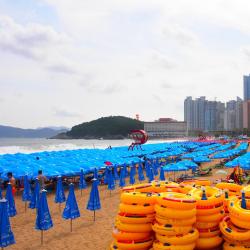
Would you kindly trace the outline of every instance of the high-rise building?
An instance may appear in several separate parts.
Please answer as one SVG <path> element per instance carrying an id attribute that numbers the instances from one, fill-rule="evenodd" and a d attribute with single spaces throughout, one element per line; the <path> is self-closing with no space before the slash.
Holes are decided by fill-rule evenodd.
<path id="1" fill-rule="evenodd" d="M 244 74 L 243 78 L 244 90 L 244 94 L 243 92 L 244 96 L 244 101 L 246 101 L 250 100 L 250 74 L 249 76 L 245 76 Z"/>
<path id="2" fill-rule="evenodd" d="M 185 99 L 184 104 L 184 119 L 187 123 L 188 130 L 205 131 L 203 130 L 209 131 L 222 130 L 224 126 L 224 103 L 213 101 L 207 101 L 205 97 L 203 96 L 199 98 L 194 99 L 194 101 L 190 96 Z"/>
<path id="3" fill-rule="evenodd" d="M 228 131 L 231 131 L 236 129 L 236 102 L 235 100 L 231 100 L 226 103 L 225 113 L 224 120 L 224 129 Z"/>
<path id="4" fill-rule="evenodd" d="M 236 104 L 236 129 L 238 130 L 242 130 L 243 128 L 243 100 L 239 97 L 237 97 Z"/>
<path id="5" fill-rule="evenodd" d="M 248 101 L 244 101 L 243 104 L 243 128 L 249 130 L 250 130 L 250 100 Z"/>

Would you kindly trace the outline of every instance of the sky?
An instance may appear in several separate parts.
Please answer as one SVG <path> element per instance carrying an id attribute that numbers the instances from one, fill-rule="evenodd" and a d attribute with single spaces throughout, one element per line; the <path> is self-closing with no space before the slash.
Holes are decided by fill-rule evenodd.
<path id="1" fill-rule="evenodd" d="M 134 118 L 137 113 L 143 121 L 151 121 L 163 116 L 183 120 L 183 103 L 186 96 L 206 96 L 210 100 L 228 101 L 243 96 L 243 75 L 250 74 L 250 0 L 215 0 L 211 1 L 189 0 L 70 0 L 0 0 L 0 124 L 28 128 L 51 126 L 71 126 L 105 116 L 114 115 L 122 115 Z"/>

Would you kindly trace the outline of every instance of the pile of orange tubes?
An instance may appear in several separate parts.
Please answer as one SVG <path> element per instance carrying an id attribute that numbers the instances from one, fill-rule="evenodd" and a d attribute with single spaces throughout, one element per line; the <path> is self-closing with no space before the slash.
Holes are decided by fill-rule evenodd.
<path id="1" fill-rule="evenodd" d="M 179 249 L 194 250 L 198 236 L 198 231 L 194 227 L 196 219 L 196 201 L 191 197 L 181 193 L 171 192 L 166 193 L 162 193 L 157 196 L 156 201 L 155 209 L 156 213 L 155 221 L 152 226 L 155 233 L 156 240 L 154 241 L 153 248 L 155 250 L 163 250 L 167 249 L 172 250 Z"/>

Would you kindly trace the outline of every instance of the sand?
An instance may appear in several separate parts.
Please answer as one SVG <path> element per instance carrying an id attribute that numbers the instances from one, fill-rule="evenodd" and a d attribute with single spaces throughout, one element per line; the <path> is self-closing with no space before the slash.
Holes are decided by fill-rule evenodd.
<path id="1" fill-rule="evenodd" d="M 10 250 L 39 250 L 43 249 L 50 250 L 60 249 L 81 250 L 102 250 L 109 249 L 109 246 L 112 240 L 112 230 L 115 217 L 118 211 L 118 207 L 120 199 L 120 187 L 110 193 L 107 189 L 107 186 L 100 186 L 99 189 L 101 201 L 102 209 L 96 212 L 96 222 L 93 221 L 93 212 L 86 210 L 86 207 L 90 191 L 90 187 L 83 191 L 82 197 L 80 190 L 76 189 L 75 191 L 78 204 L 81 213 L 81 217 L 73 221 L 73 233 L 70 232 L 70 220 L 64 220 L 61 216 L 65 204 L 63 202 L 60 213 L 58 204 L 54 204 L 54 193 L 48 194 L 48 202 L 54 225 L 54 227 L 44 233 L 44 244 L 42 247 L 40 242 L 41 236 L 40 231 L 35 230 L 35 225 L 36 211 L 28 208 L 26 214 L 24 208 L 24 204 L 21 200 L 21 195 L 15 197 L 17 210 L 18 214 L 14 217 L 10 219 L 12 227 L 16 240 L 16 244 L 7 248 Z M 202 179 L 210 179 L 213 183 L 218 179 L 224 179 L 227 175 L 217 175 L 216 172 L 220 169 L 213 169 L 213 175 L 209 177 L 199 177 Z M 217 164 L 218 160 L 216 160 L 203 166 L 206 167 Z M 228 172 L 232 170 L 223 168 Z"/>
<path id="2" fill-rule="evenodd" d="M 90 187 L 83 191 L 82 198 L 80 190 L 76 190 L 75 192 L 81 214 L 80 218 L 73 220 L 73 233 L 70 232 L 70 220 L 65 220 L 60 216 L 66 203 L 62 203 L 61 212 L 59 210 L 59 205 L 54 203 L 54 194 L 48 194 L 48 202 L 54 226 L 54 227 L 49 230 L 44 232 L 44 245 L 41 247 L 41 233 L 35 227 L 36 211 L 28 208 L 25 214 L 24 204 L 21 200 L 21 196 L 16 196 L 15 200 L 18 214 L 14 217 L 10 218 L 11 223 L 16 242 L 16 244 L 10 246 L 6 249 L 13 250 L 32 250 L 40 249 L 53 250 L 57 249 L 84 250 L 102 250 L 107 249 L 112 239 L 112 230 L 115 214 L 117 214 L 120 192 L 118 189 L 113 191 L 111 195 L 106 186 L 99 186 L 102 209 L 96 212 L 96 222 L 93 221 L 93 212 L 86 210 L 86 207 L 90 191 Z"/>

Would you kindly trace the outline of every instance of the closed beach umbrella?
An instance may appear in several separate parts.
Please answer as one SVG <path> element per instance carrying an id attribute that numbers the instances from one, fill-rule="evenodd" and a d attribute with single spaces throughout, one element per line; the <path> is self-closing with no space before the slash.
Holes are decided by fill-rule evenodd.
<path id="1" fill-rule="evenodd" d="M 0 199 L 2 199 L 2 190 L 0 186 Z"/>
<path id="2" fill-rule="evenodd" d="M 161 167 L 160 170 L 160 179 L 161 181 L 165 181 L 165 176 L 163 167 Z"/>
<path id="3" fill-rule="evenodd" d="M 54 201 L 56 202 L 54 203 L 59 203 L 59 210 L 61 210 L 61 203 L 65 202 L 66 200 L 64 190 L 62 183 L 62 179 L 60 175 L 57 180 L 56 192 Z"/>
<path id="4" fill-rule="evenodd" d="M 115 188 L 115 180 L 112 172 L 112 168 L 109 168 L 108 173 L 108 190 L 110 190 L 110 197 L 111 195 L 111 190 L 114 190 Z"/>
<path id="5" fill-rule="evenodd" d="M 94 170 L 94 179 L 98 180 L 97 181 L 98 186 L 100 182 L 99 181 L 98 176 L 98 172 L 96 168 Z"/>
<path id="6" fill-rule="evenodd" d="M 114 176 L 115 180 L 119 180 L 119 177 L 117 169 L 117 165 L 114 165 L 113 170 L 114 168 Z"/>
<path id="7" fill-rule="evenodd" d="M 82 195 L 82 190 L 87 188 L 87 184 L 85 180 L 84 174 L 83 173 L 83 169 L 81 169 L 80 173 L 79 188 L 81 191 L 81 197 Z"/>
<path id="8" fill-rule="evenodd" d="M 126 185 L 125 180 L 125 175 L 124 171 L 125 171 L 124 167 L 121 167 L 120 170 L 120 176 L 119 185 L 121 188 L 125 186 Z"/>
<path id="9" fill-rule="evenodd" d="M 12 187 L 10 183 L 8 183 L 6 193 L 6 197 L 5 197 L 7 201 L 7 209 L 9 217 L 12 217 L 16 215 L 17 214 L 16 210 L 15 203 L 12 191 Z"/>
<path id="10" fill-rule="evenodd" d="M 38 204 L 40 192 L 40 185 L 38 180 L 36 177 L 35 183 L 35 187 L 32 193 L 31 199 L 29 204 L 29 208 L 34 209 L 38 207 Z"/>
<path id="11" fill-rule="evenodd" d="M 135 180 L 133 167 L 131 167 L 130 170 L 130 175 L 129 182 L 132 186 L 135 182 Z"/>
<path id="12" fill-rule="evenodd" d="M 13 233 L 11 229 L 10 220 L 9 222 L 8 207 L 8 203 L 6 199 L 1 199 L 0 202 L 0 247 L 3 248 L 4 248 L 12 244 L 15 244 L 15 241 Z"/>
<path id="13" fill-rule="evenodd" d="M 35 227 L 36 229 L 41 231 L 41 244 L 43 244 L 43 231 L 48 230 L 53 227 L 53 224 L 48 206 L 46 195 L 47 191 L 46 190 L 42 190 L 40 196 L 38 204 L 36 222 Z"/>
<path id="14" fill-rule="evenodd" d="M 99 197 L 98 184 L 96 179 L 93 179 L 92 187 L 91 190 L 87 206 L 87 209 L 91 211 L 94 211 L 94 222 L 95 220 L 95 211 L 101 209 L 100 199 Z"/>
<path id="15" fill-rule="evenodd" d="M 143 171 L 142 165 L 143 164 L 139 163 L 138 170 L 138 180 L 140 181 L 144 181 L 145 179 Z"/>
<path id="16" fill-rule="evenodd" d="M 80 213 L 76 199 L 74 191 L 74 185 L 72 182 L 69 186 L 69 193 L 67 198 L 66 205 L 64 209 L 62 217 L 65 219 L 70 219 L 70 229 L 72 233 L 72 220 L 77 218 L 80 217 Z"/>
<path id="17" fill-rule="evenodd" d="M 24 177 L 24 189 L 22 195 L 22 199 L 25 203 L 25 213 L 27 209 L 27 201 L 30 201 L 31 199 L 31 191 L 30 184 L 28 178 L 28 177 L 26 174 Z"/>
<path id="18" fill-rule="evenodd" d="M 148 174 L 149 183 L 150 182 L 154 180 L 154 175 L 152 167 L 149 167 L 149 174 L 148 172 L 149 176 Z"/>

